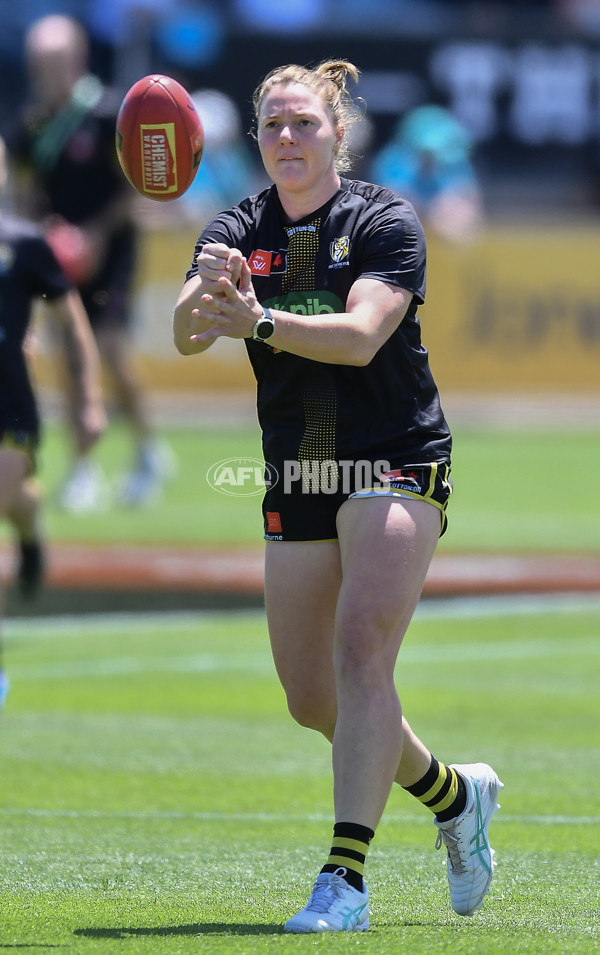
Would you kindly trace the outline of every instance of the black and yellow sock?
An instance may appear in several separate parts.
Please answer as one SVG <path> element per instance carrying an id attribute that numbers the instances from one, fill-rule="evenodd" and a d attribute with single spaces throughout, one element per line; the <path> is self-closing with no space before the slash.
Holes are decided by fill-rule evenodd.
<path id="1" fill-rule="evenodd" d="M 348 883 L 359 891 L 363 891 L 363 873 L 365 860 L 369 845 L 374 835 L 373 830 L 358 824 L 340 822 L 335 824 L 332 844 L 328 860 L 321 870 L 321 873 L 331 873 L 336 871 L 342 866 L 345 870 L 343 877 Z"/>
<path id="2" fill-rule="evenodd" d="M 467 794 L 465 784 L 461 776 L 452 768 L 438 761 L 432 756 L 429 770 L 422 779 L 404 789 L 430 809 L 435 815 L 438 822 L 444 822 L 456 817 L 463 812 L 466 805 Z"/>

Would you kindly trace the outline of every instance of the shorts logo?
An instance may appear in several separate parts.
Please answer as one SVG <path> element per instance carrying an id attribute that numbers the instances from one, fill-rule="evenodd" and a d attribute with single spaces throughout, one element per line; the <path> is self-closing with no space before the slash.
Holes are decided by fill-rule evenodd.
<path id="1" fill-rule="evenodd" d="M 249 458 L 230 458 L 218 462 L 209 469 L 206 476 L 208 483 L 212 488 L 220 493 L 232 496 L 243 497 L 256 496 L 275 486 L 279 479 L 279 475 L 275 467 L 259 459 Z"/>
<path id="2" fill-rule="evenodd" d="M 409 472 L 404 473 L 401 469 L 397 470 L 391 470 L 386 472 L 381 475 L 381 482 L 391 488 L 400 490 L 411 491 L 420 494 L 422 490 L 417 473 Z"/>
<path id="3" fill-rule="evenodd" d="M 274 534 L 282 534 L 282 526 L 279 512 L 266 512 L 267 529 L 267 533 Z"/>
<path id="4" fill-rule="evenodd" d="M 350 246 L 350 239 L 348 235 L 334 239 L 330 244 L 329 249 L 331 258 L 334 263 L 339 264 L 348 257 Z"/>

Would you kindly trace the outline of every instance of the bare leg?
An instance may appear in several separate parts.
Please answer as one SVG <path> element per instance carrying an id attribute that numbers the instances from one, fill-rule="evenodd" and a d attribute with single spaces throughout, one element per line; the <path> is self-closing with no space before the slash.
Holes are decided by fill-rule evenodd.
<path id="1" fill-rule="evenodd" d="M 7 448 L 0 448 L 0 519 L 6 519 L 17 498 L 22 483 L 26 478 L 30 467 L 28 457 L 20 451 Z"/>
<path id="2" fill-rule="evenodd" d="M 0 519 L 6 519 L 18 495 L 20 487 L 26 478 L 30 468 L 29 460 L 26 455 L 19 451 L 6 448 L 0 448 Z M 8 688 L 8 681 L 2 669 L 1 658 L 2 645 L 0 641 L 0 708 L 3 704 Z M 0 593 L 0 620 L 4 610 L 2 593 Z"/>
<path id="3" fill-rule="evenodd" d="M 369 719 L 374 719 L 378 738 L 384 718 L 387 729 L 382 743 L 387 771 L 383 791 L 388 790 L 393 776 L 400 785 L 409 785 L 422 777 L 429 767 L 431 755 L 402 716 L 392 678 L 396 652 L 415 608 L 439 533 L 439 516 L 432 506 L 419 502 L 408 504 L 424 527 L 423 532 L 412 530 L 415 523 L 404 503 L 394 499 L 391 504 L 407 527 L 404 540 L 405 554 L 387 562 L 387 570 L 370 570 L 363 544 L 342 543 L 342 548 L 360 547 L 351 575 L 343 583 L 340 550 L 338 543 L 268 543 L 266 555 L 265 596 L 273 656 L 292 716 L 303 725 L 314 728 L 333 741 L 337 721 L 339 689 L 348 682 L 349 706 L 353 722 L 353 696 L 360 688 L 361 708 L 369 709 L 373 686 L 386 689 Z M 393 620 L 391 636 L 378 638 L 382 648 L 376 652 L 368 635 L 375 624 L 380 628 L 383 614 Z M 348 502 L 354 508 L 379 507 L 386 500 Z M 388 793 L 377 797 L 377 809 L 371 811 L 370 819 L 379 818 Z M 348 642 L 333 643 L 341 640 L 336 631 L 336 609 L 338 629 L 347 620 Z M 359 606 L 367 594 L 377 602 L 378 587 L 382 588 L 377 607 L 370 602 L 364 610 Z M 381 527 L 373 532 L 373 545 L 381 549 Z M 354 820 L 339 813 L 348 811 L 342 803 L 337 819 Z M 408 544 L 415 533 L 422 543 Z M 394 609 L 385 608 L 388 593 Z M 368 819 L 355 820 L 373 828 Z M 379 712 L 380 701 L 386 712 L 385 718 Z M 366 760 L 383 758 L 367 754 Z M 342 606 L 345 590 L 348 600 Z M 397 534 L 390 528 L 388 537 Z M 368 778 L 370 770 L 360 774 Z M 359 727 L 360 738 L 365 729 Z"/>
<path id="4" fill-rule="evenodd" d="M 39 532 L 39 512 L 42 496 L 41 486 L 35 478 L 29 477 L 22 481 L 6 514 L 21 540 L 28 541 L 37 539 Z"/>
<path id="5" fill-rule="evenodd" d="M 289 712 L 299 724 L 318 730 L 331 741 L 334 732 L 337 712 L 335 683 L 332 663 L 335 610 L 341 577 L 338 543 L 273 542 L 266 545 L 265 578 L 265 594 L 267 617 L 274 662 L 287 698 Z"/>
<path id="6" fill-rule="evenodd" d="M 401 705 L 394 683 L 394 669 L 398 651 L 421 594 L 427 571 L 439 537 L 440 517 L 436 509 L 424 502 L 375 498 L 364 501 L 348 500 L 341 509 L 338 516 L 343 582 L 338 601 L 334 653 L 338 714 L 333 741 L 334 790 L 336 818 L 358 822 L 375 830 L 383 811 L 403 754 L 403 726 Z M 404 757 L 410 767 L 416 762 L 416 754 L 412 751 Z M 413 733 L 409 741 L 414 746 Z"/>
<path id="7" fill-rule="evenodd" d="M 126 330 L 116 325 L 106 324 L 96 329 L 96 339 L 102 360 L 111 377 L 120 410 L 128 422 L 137 441 L 140 442 L 149 437 L 152 431 L 141 382 L 140 382 L 128 336 Z"/>

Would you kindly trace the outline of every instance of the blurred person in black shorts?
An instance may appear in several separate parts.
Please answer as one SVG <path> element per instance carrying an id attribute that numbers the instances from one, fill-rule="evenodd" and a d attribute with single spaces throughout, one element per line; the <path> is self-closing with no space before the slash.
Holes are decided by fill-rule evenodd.
<path id="1" fill-rule="evenodd" d="M 292 65 L 272 71 L 254 93 L 258 144 L 272 187 L 215 217 L 202 231 L 174 315 L 175 345 L 184 356 L 201 353 L 222 336 L 244 340 L 257 381 L 257 402 L 268 481 L 263 503 L 266 611 L 274 660 L 293 718 L 332 741 L 335 821 L 331 850 L 315 882 L 308 904 L 285 923 L 285 931 L 297 933 L 362 930 L 369 927 L 368 894 L 362 875 L 368 848 L 395 781 L 432 811 L 438 834 L 436 845 L 447 847 L 450 899 L 455 912 L 469 916 L 482 905 L 492 877 L 493 855 L 487 835 L 501 782 L 486 763 L 447 765 L 436 759 L 405 720 L 393 679 L 398 650 L 416 607 L 439 536 L 446 529 L 451 439 L 421 336 L 418 308 L 424 301 L 426 249 L 423 230 L 411 204 L 387 188 L 342 177 L 349 164 L 347 134 L 359 115 L 345 84 L 359 73 L 348 61 L 328 61 L 313 69 Z"/>
<path id="2" fill-rule="evenodd" d="M 134 361 L 128 324 L 137 262 L 138 233 L 133 214 L 133 193 L 119 167 L 115 147 L 115 123 L 120 102 L 118 96 L 88 71 L 88 37 L 78 22 L 64 15 L 51 15 L 34 22 L 26 35 L 25 50 L 32 94 L 11 140 L 19 176 L 17 195 L 24 200 L 23 212 L 46 225 L 48 239 L 61 263 L 79 289 L 91 322 L 105 367 L 111 376 L 118 405 L 131 427 L 135 441 L 135 462 L 120 489 L 121 503 L 135 507 L 153 501 L 173 466 L 172 453 L 154 435 Z M 74 467 L 61 492 L 60 501 L 67 510 L 82 512 L 107 505 L 107 489 L 98 466 L 76 441 Z"/>
<path id="3" fill-rule="evenodd" d="M 36 456 L 40 435 L 40 418 L 30 378 L 25 345 L 33 302 L 43 298 L 59 320 L 64 332 L 63 339 L 75 403 L 74 425 L 79 445 L 86 450 L 91 449 L 105 429 L 106 422 L 100 387 L 100 362 L 95 343 L 80 295 L 63 271 L 39 227 L 22 219 L 1 215 L 0 220 L 0 519 L 9 520 L 16 534 L 18 554 L 17 584 L 23 598 L 33 596 L 41 584 L 44 570 L 43 547 L 39 524 L 41 489 L 36 479 Z M 0 139 L 0 193 L 6 181 L 5 146 Z M 0 669 L 0 706 L 3 701 L 8 684 L 4 671 Z"/>

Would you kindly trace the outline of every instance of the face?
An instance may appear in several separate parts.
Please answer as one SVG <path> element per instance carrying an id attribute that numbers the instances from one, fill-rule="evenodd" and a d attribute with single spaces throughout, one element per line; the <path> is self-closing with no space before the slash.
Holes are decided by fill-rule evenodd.
<path id="1" fill-rule="evenodd" d="M 276 186 L 282 200 L 287 194 L 296 197 L 313 195 L 318 202 L 322 194 L 326 196 L 323 202 L 339 187 L 339 179 L 335 167 L 335 156 L 344 131 L 335 127 L 331 113 L 320 96 L 301 83 L 279 84 L 273 87 L 263 100 L 258 119 L 258 142 L 265 169 Z"/>
<path id="2" fill-rule="evenodd" d="M 72 57 L 62 51 L 42 51 L 29 59 L 29 70 L 32 86 L 39 101 L 53 107 L 58 107 L 69 98 L 73 85 L 82 74 L 77 61 Z"/>
<path id="3" fill-rule="evenodd" d="M 34 24 L 27 37 L 26 44 L 27 64 L 31 85 L 39 102 L 52 108 L 60 107 L 70 96 L 73 85 L 87 70 L 87 56 L 85 38 L 67 17 L 51 15 Z"/>

